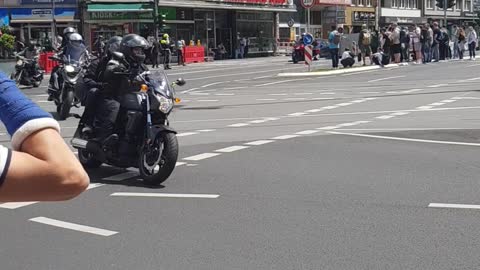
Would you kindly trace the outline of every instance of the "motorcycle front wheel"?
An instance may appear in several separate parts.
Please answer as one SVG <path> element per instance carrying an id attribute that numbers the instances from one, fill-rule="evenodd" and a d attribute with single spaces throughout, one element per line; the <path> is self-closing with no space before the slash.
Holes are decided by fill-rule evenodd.
<path id="1" fill-rule="evenodd" d="M 140 175 L 144 182 L 150 185 L 159 185 L 169 178 L 175 167 L 178 157 L 178 142 L 175 134 L 171 133 L 162 133 L 151 145 L 145 147 L 140 155 L 139 162 L 139 169 Z"/>
<path id="2" fill-rule="evenodd" d="M 68 91 L 65 97 L 60 104 L 57 105 L 57 111 L 59 120 L 65 120 L 70 114 L 70 110 L 73 103 L 74 98 L 74 94 L 73 91 Z"/>

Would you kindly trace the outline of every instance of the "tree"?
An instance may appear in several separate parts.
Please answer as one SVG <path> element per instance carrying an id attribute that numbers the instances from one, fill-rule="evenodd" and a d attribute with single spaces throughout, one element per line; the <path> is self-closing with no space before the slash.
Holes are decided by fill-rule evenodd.
<path id="1" fill-rule="evenodd" d="M 0 49 L 2 50 L 4 58 L 6 57 L 7 53 L 8 52 L 12 51 L 14 49 L 15 41 L 15 36 L 8 34 L 3 34 L 0 38 Z"/>

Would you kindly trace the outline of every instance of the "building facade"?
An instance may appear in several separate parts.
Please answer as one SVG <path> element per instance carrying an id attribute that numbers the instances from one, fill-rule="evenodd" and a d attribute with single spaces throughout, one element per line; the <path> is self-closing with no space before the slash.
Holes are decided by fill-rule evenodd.
<path id="1" fill-rule="evenodd" d="M 404 25 L 419 24 L 426 22 L 426 18 L 422 16 L 422 0 L 381 0 L 381 7 L 379 8 L 380 14 L 379 21 L 379 25 L 383 27 L 395 22 L 400 25 Z"/>
<path id="2" fill-rule="evenodd" d="M 474 7 L 473 0 L 456 0 L 456 6 L 452 8 L 447 10 L 447 19 L 449 25 L 455 24 L 460 25 L 467 25 L 472 23 L 478 17 L 474 11 Z M 438 21 L 443 26 L 444 10 L 437 7 L 435 0 L 424 0 L 423 5 L 425 18 L 429 21 Z"/>
<path id="3" fill-rule="evenodd" d="M 375 28 L 376 22 L 375 0 L 353 0 L 351 6 L 346 7 L 345 14 L 345 27 L 349 33 L 360 33 L 362 25 L 366 24 L 369 29 Z"/>

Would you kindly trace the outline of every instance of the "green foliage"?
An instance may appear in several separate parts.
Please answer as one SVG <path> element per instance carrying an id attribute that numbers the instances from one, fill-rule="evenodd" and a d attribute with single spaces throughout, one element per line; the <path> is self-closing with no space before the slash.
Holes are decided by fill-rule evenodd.
<path id="1" fill-rule="evenodd" d="M 0 27 L 0 31 L 4 34 L 11 34 L 10 27 L 6 25 L 4 25 Z"/>
<path id="2" fill-rule="evenodd" d="M 3 34 L 0 38 L 0 47 L 4 49 L 11 50 L 14 48 L 15 42 L 15 36 L 8 34 Z"/>

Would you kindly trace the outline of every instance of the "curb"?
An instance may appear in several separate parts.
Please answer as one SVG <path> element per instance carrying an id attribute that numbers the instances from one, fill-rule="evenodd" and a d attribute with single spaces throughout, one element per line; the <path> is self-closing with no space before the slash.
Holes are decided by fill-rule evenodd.
<path id="1" fill-rule="evenodd" d="M 280 73 L 276 75 L 279 77 L 303 77 L 320 76 L 335 75 L 348 73 L 352 73 L 366 71 L 374 70 L 378 69 L 382 69 L 382 67 L 375 65 L 376 66 L 372 66 L 353 68 L 344 68 L 336 70 L 327 71 L 315 72 L 309 72 L 287 73 Z M 393 68 L 403 66 L 408 66 L 408 63 L 402 63 L 398 64 L 390 64 L 383 67 L 385 68 Z"/>

